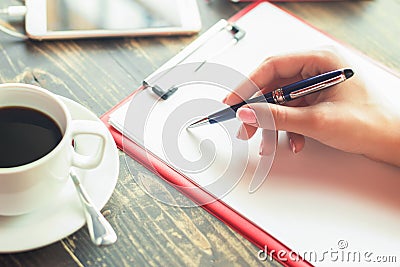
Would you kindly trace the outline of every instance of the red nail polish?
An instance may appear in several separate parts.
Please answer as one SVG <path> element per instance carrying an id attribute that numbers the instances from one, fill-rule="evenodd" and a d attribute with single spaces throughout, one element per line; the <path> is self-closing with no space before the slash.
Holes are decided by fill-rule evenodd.
<path id="1" fill-rule="evenodd" d="M 264 143 L 262 139 L 260 146 L 259 153 L 260 156 L 263 156 L 263 151 Z"/>
<path id="2" fill-rule="evenodd" d="M 245 123 L 250 124 L 257 124 L 257 120 L 256 116 L 255 111 L 250 108 L 239 108 L 237 112 L 237 117 L 242 121 Z"/>
<path id="3" fill-rule="evenodd" d="M 297 150 L 295 144 L 291 138 L 289 138 L 289 143 L 293 153 L 296 154 L 297 154 Z"/>

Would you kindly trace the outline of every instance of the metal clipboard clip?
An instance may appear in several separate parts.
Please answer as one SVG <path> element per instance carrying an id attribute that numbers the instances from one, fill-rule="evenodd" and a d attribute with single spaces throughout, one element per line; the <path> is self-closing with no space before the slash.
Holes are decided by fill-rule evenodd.
<path id="1" fill-rule="evenodd" d="M 184 61 L 192 55 L 204 45 L 222 31 L 226 31 L 232 35 L 232 39 L 225 45 L 199 64 L 199 66 L 193 71 L 196 72 L 199 70 L 210 60 L 218 55 L 222 53 L 230 47 L 236 44 L 245 37 L 246 31 L 239 27 L 235 24 L 225 21 L 224 25 L 210 36 L 202 41 L 202 42 L 190 50 L 187 54 L 155 80 L 150 83 L 145 80 L 143 81 L 143 85 L 144 89 L 150 88 L 153 92 L 163 100 L 167 100 L 171 96 L 177 91 L 179 86 L 170 86 L 166 89 L 156 83 L 158 80 L 167 74 L 173 69 Z"/>

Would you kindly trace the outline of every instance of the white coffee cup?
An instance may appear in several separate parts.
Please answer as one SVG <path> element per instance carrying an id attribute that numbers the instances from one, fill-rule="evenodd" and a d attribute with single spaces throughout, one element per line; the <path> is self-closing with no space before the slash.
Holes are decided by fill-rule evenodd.
<path id="1" fill-rule="evenodd" d="M 32 162 L 17 166 L 7 167 L 0 167 L 0 215 L 11 216 L 24 214 L 44 206 L 54 200 L 57 195 L 65 186 L 69 178 L 69 171 L 71 167 L 84 168 L 84 169 L 93 168 L 99 165 L 103 157 L 107 135 L 105 127 L 101 126 L 101 122 L 82 120 L 73 120 L 69 111 L 64 103 L 54 94 L 42 88 L 32 85 L 18 83 L 0 84 L 0 109 L 14 107 L 22 107 L 37 110 L 51 118 L 58 126 L 61 131 L 61 141 L 49 152 L 40 158 Z M 74 149 L 72 145 L 73 139 L 79 135 L 89 135 L 96 135 L 100 140 L 98 148 L 94 147 L 92 155 L 86 155 L 78 154 Z M 0 147 L 0 157 L 6 157 L 2 151 Z"/>

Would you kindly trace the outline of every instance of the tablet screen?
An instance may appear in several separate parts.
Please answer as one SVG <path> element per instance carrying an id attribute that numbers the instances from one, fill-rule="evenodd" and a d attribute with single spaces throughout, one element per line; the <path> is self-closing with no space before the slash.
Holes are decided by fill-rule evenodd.
<path id="1" fill-rule="evenodd" d="M 52 31 L 83 30 L 118 30 L 141 29 L 152 28 L 175 27 L 181 26 L 178 4 L 178 0 L 83 0 L 47 0 L 47 30 Z"/>

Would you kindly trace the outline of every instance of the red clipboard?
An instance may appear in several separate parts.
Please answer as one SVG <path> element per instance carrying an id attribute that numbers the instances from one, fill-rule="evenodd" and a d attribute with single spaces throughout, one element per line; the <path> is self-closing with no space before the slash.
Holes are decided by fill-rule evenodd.
<path id="1" fill-rule="evenodd" d="M 122 134 L 108 123 L 109 118 L 111 113 L 127 102 L 131 100 L 134 95 L 143 88 L 141 86 L 106 113 L 100 118 L 105 124 L 111 133 L 119 149 L 123 150 L 128 155 L 142 164 L 151 171 L 160 176 L 170 184 L 176 188 L 182 193 L 196 203 L 208 203 L 200 206 L 213 215 L 261 249 L 268 247 L 268 250 L 280 251 L 287 256 L 283 260 L 278 258 L 276 253 L 271 256 L 276 260 L 285 266 L 305 267 L 303 266 L 314 266 L 302 259 L 285 245 L 267 232 L 232 209 L 220 200 L 216 200 L 212 195 L 205 191 L 201 190 L 190 190 L 196 185 L 177 172 L 160 160 L 152 155 L 149 155 L 142 147 L 126 138 L 123 140 Z M 254 8 L 263 1 L 259 1 L 242 10 L 230 18 L 228 22 L 234 22 Z"/>
<path id="2" fill-rule="evenodd" d="M 159 159 L 146 151 L 143 147 L 131 141 L 127 138 L 123 138 L 122 134 L 108 123 L 110 115 L 121 106 L 131 100 L 134 95 L 142 89 L 140 86 L 138 89 L 124 99 L 101 117 L 102 120 L 110 131 L 118 147 L 131 157 L 139 162 L 173 186 L 186 196 L 196 203 L 208 203 L 200 206 L 213 215 L 261 249 L 268 248 L 268 251 L 282 252 L 281 254 L 275 253 L 271 255 L 275 260 L 286 266 L 313 266 L 308 262 L 303 260 L 288 247 L 266 231 L 269 231 L 260 227 L 233 209 L 222 201 L 216 199 L 212 195 L 198 187 L 196 189 L 196 184 L 192 182 Z M 265 1 L 259 1 L 242 10 L 230 18 L 228 22 L 234 22 Z M 382 65 L 376 62 L 372 62 L 389 72 L 393 73 L 393 71 Z M 313 26 L 296 17 L 289 13 L 293 17 L 302 22 L 315 29 Z M 359 52 L 352 49 L 355 53 L 360 54 Z"/>
<path id="3" fill-rule="evenodd" d="M 131 100 L 144 87 L 140 87 L 102 116 L 101 119 L 106 125 L 110 131 L 118 147 L 131 157 L 139 162 L 163 179 L 193 201 L 213 215 L 261 249 L 268 250 L 267 254 L 262 256 L 272 257 L 285 266 L 313 266 L 310 262 L 304 260 L 297 254 L 282 242 L 267 232 L 269 231 L 275 233 L 273 228 L 261 227 L 240 213 L 240 209 L 235 210 L 223 201 L 219 200 L 192 181 L 176 171 L 162 160 L 150 153 L 143 147 L 128 139 L 123 137 L 120 131 L 112 127 L 109 123 L 110 115 L 120 107 Z M 371 59 L 354 49 L 350 48 L 351 53 L 363 59 L 363 65 L 374 65 L 375 71 L 380 68 L 383 71 L 399 77 L 399 75 L 383 65 Z M 240 19 L 260 4 L 268 1 L 258 1 L 237 13 L 229 19 L 229 22 L 234 22 Z M 293 18 L 292 23 L 297 21 L 315 30 L 320 31 L 301 19 L 285 11 L 280 9 L 284 13 L 288 14 Z M 381 168 L 376 169 L 370 168 L 368 174 L 374 173 L 374 171 L 379 170 L 379 175 L 383 177 L 384 175 L 381 171 L 390 172 L 390 170 Z M 205 34 L 198 39 L 193 43 L 201 43 L 209 36 Z M 283 232 L 275 234 L 287 243 L 290 242 L 284 235 L 280 236 Z M 397 170 L 391 173 L 388 177 L 397 177 L 400 172 Z M 396 77 L 396 82 L 390 87 L 397 88 L 400 81 Z M 328 35 L 321 33 L 336 43 L 341 43 Z M 400 198 L 398 198 L 396 192 L 396 203 L 400 203 Z M 180 59 L 184 51 L 176 56 Z M 294 239 L 304 243 L 302 239 Z M 398 188 L 397 184 L 391 188 Z M 175 57 L 171 60 L 176 63 Z M 192 44 L 187 48 L 193 48 Z M 248 35 L 252 32 L 248 30 Z M 388 230 L 393 228 L 386 227 Z M 264 16 L 263 12 L 260 16 Z"/>

